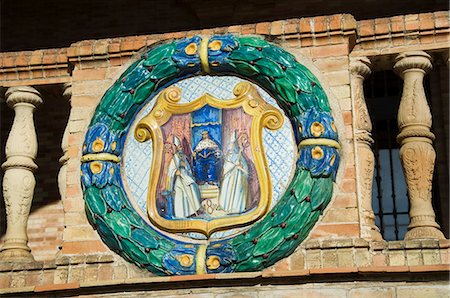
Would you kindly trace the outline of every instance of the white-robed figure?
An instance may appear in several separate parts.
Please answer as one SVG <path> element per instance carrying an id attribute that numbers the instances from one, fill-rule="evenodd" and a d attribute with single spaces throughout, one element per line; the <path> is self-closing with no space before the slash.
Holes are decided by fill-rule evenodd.
<path id="1" fill-rule="evenodd" d="M 174 218 L 187 218 L 195 214 L 201 208 L 200 199 L 200 192 L 193 176 L 191 168 L 180 141 L 175 135 L 174 138 L 174 144 L 176 147 L 175 153 L 169 163 L 167 175 L 167 186 L 173 198 L 173 202 Z"/>
<path id="2" fill-rule="evenodd" d="M 239 145 L 235 131 L 232 136 L 229 148 L 224 158 L 223 171 L 220 189 L 219 200 L 219 204 L 228 214 L 235 213 L 241 213 L 245 211 L 249 195 L 249 189 L 248 185 L 249 171 L 247 162 L 246 162 L 242 152 L 243 148 Z"/>

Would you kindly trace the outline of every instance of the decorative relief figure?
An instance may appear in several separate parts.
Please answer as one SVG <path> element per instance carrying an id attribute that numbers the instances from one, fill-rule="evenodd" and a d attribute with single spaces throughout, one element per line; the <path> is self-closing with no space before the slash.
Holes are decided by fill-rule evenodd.
<path id="1" fill-rule="evenodd" d="M 186 156 L 183 151 L 183 147 L 180 140 L 176 137 L 174 137 L 174 144 L 176 147 L 175 153 L 170 161 L 167 173 L 167 189 L 161 192 L 166 195 L 168 200 L 173 199 L 173 206 L 174 214 L 169 216 L 177 219 L 190 217 L 196 215 L 200 209 L 200 195 L 197 184 L 193 176 L 190 164 Z"/>
<path id="2" fill-rule="evenodd" d="M 224 159 L 223 171 L 221 185 L 221 189 L 219 197 L 219 206 L 229 214 L 238 214 L 243 212 L 248 204 L 249 194 L 248 180 L 249 176 L 249 168 L 244 156 L 243 151 L 242 144 L 240 144 L 235 131 L 232 137 L 229 147 Z"/>

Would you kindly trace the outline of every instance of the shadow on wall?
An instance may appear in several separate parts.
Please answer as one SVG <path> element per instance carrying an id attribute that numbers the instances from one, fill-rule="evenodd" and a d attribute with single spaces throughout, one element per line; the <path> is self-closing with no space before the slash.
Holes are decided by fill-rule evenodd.
<path id="1" fill-rule="evenodd" d="M 64 215 L 58 187 L 57 177 L 60 166 L 59 159 L 62 155 L 61 144 L 62 137 L 70 112 L 70 104 L 62 96 L 62 88 L 59 84 L 42 87 L 36 87 L 41 94 L 44 103 L 35 110 L 34 117 L 39 146 L 36 162 L 39 168 L 35 173 L 36 184 L 28 226 L 29 244 L 37 261 L 45 259 L 47 255 L 54 255 L 58 249 L 62 236 L 62 232 L 64 225 Z M 8 107 L 4 99 L 0 101 L 0 117 L 1 163 L 5 162 L 5 146 L 14 118 L 14 111 Z M 6 218 L 5 203 L 2 194 L 0 202 L 0 237 L 4 236 L 6 229 Z M 0 170 L 2 182 L 4 172 Z M 3 98 L 6 87 L 1 94 Z"/>

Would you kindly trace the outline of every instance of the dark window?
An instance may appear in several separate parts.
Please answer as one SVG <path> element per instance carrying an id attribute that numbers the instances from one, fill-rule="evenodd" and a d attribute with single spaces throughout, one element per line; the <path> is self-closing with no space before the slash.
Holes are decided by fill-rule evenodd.
<path id="1" fill-rule="evenodd" d="M 365 81 L 365 94 L 367 103 L 373 126 L 373 130 L 375 163 L 375 167 L 372 196 L 373 209 L 376 217 L 376 223 L 379 228 L 385 240 L 396 240 L 403 239 L 409 223 L 409 204 L 406 185 L 401 165 L 399 153 L 399 145 L 396 140 L 396 136 L 398 135 L 397 114 L 401 96 L 403 81 L 392 71 L 380 71 L 374 73 Z"/>

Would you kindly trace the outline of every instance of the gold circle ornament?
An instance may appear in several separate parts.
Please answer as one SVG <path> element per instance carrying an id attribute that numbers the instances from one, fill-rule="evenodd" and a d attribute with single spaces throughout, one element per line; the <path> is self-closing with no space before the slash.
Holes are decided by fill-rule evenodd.
<path id="1" fill-rule="evenodd" d="M 315 137 L 319 137 L 324 133 L 325 129 L 323 125 L 321 123 L 317 122 L 313 122 L 310 129 L 311 130 L 311 134 Z"/>
<path id="2" fill-rule="evenodd" d="M 315 147 L 311 150 L 311 152 L 312 158 L 318 160 L 318 159 L 322 159 L 324 155 L 324 153 L 322 149 L 318 146 L 317 146 Z"/>
<path id="3" fill-rule="evenodd" d="M 96 152 L 101 152 L 104 148 L 104 141 L 102 139 L 98 138 L 93 142 L 92 147 L 93 151 Z"/>
<path id="4" fill-rule="evenodd" d="M 97 161 L 95 161 L 90 164 L 90 168 L 93 174 L 99 174 L 102 170 L 103 167 L 101 163 Z"/>
<path id="5" fill-rule="evenodd" d="M 193 259 L 194 259 L 192 255 L 184 254 L 180 256 L 177 256 L 177 260 L 178 260 L 181 266 L 186 267 L 190 267 L 193 263 Z"/>
<path id="6" fill-rule="evenodd" d="M 111 149 L 114 150 L 116 149 L 117 144 L 115 141 L 111 143 Z"/>
<path id="7" fill-rule="evenodd" d="M 222 42 L 218 40 L 215 40 L 211 42 L 208 47 L 209 47 L 210 50 L 216 51 L 221 49 L 222 43 Z"/>
<path id="8" fill-rule="evenodd" d="M 185 53 L 188 55 L 194 55 L 197 51 L 197 45 L 194 43 L 192 43 L 185 47 Z"/>
<path id="9" fill-rule="evenodd" d="M 214 270 L 220 267 L 220 258 L 217 256 L 209 256 L 206 262 L 207 268 L 210 270 Z"/>

